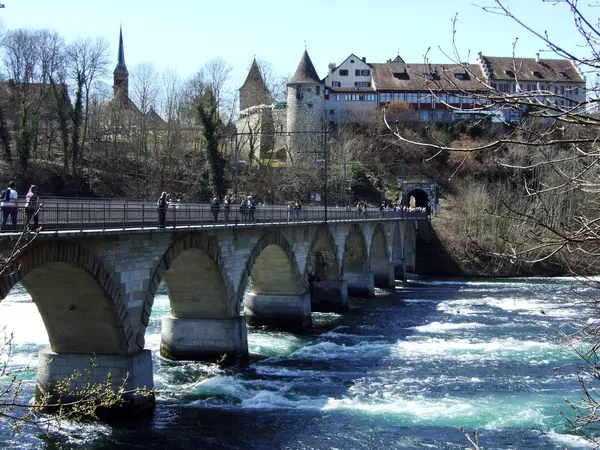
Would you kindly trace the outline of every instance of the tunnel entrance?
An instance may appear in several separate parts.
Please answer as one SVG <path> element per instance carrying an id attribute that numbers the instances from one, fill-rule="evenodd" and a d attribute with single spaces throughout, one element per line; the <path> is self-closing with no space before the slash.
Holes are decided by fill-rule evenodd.
<path id="1" fill-rule="evenodd" d="M 405 199 L 405 206 L 413 206 L 418 207 L 427 208 L 427 212 L 430 213 L 429 208 L 429 201 L 428 194 L 424 190 L 420 189 L 412 189 L 407 195 Z M 411 197 L 414 198 L 414 205 L 411 205 Z"/>

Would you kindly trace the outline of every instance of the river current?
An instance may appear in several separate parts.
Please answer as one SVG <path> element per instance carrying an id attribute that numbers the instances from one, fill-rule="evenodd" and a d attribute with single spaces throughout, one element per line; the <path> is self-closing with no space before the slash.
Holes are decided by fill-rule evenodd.
<path id="1" fill-rule="evenodd" d="M 413 280 L 393 294 L 381 292 L 372 300 L 351 300 L 351 310 L 344 314 L 313 314 L 314 328 L 301 335 L 250 328 L 248 339 L 252 362 L 248 369 L 221 369 L 211 364 L 166 361 L 159 356 L 160 320 L 170 309 L 165 290 L 158 291 L 146 337 L 146 347 L 153 351 L 155 387 L 160 390 L 153 420 L 119 429 L 100 424 L 68 425 L 54 435 L 65 448 L 110 449 L 466 449 L 469 444 L 459 428 L 478 429 L 483 449 L 565 449 L 592 448 L 581 438 L 573 435 L 555 408 L 567 409 L 564 397 L 575 400 L 581 397 L 575 364 L 579 362 L 561 337 L 560 331 L 569 331 L 574 320 L 585 323 L 590 315 L 584 300 L 600 293 L 571 279 L 530 279 L 451 281 Z M 10 364 L 15 367 L 27 367 L 24 398 L 32 399 L 38 350 L 48 346 L 48 338 L 39 313 L 26 292 L 18 285 L 0 305 L 0 320 L 14 335 L 14 356 Z M 16 436 L 0 421 L 0 447 L 10 449 L 44 449 L 39 432 L 29 428 Z"/>

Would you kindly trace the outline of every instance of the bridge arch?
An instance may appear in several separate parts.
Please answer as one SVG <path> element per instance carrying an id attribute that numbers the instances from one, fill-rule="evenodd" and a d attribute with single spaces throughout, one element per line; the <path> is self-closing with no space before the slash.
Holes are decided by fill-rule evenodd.
<path id="1" fill-rule="evenodd" d="M 31 243 L 10 267 L 8 275 L 0 277 L 0 298 L 5 298 L 16 283 L 20 282 L 32 297 L 44 322 L 49 338 L 51 350 L 57 353 L 90 353 L 126 354 L 135 347 L 126 309 L 124 295 L 121 285 L 95 253 L 71 241 L 53 241 L 45 243 Z"/>
<path id="2" fill-rule="evenodd" d="M 237 307 L 239 311 L 248 281 L 251 280 L 252 291 L 257 294 L 278 295 L 299 295 L 307 291 L 307 277 L 300 275 L 292 245 L 278 232 L 272 231 L 261 237 L 253 249 L 247 261 L 239 283 L 237 296 L 238 298 Z"/>
<path id="3" fill-rule="evenodd" d="M 371 242 L 371 248 L 369 253 L 370 257 L 370 263 L 371 267 L 378 265 L 388 265 L 390 262 L 390 260 L 387 241 L 386 232 L 382 224 L 378 223 L 375 228 L 373 232 L 373 236 Z"/>
<path id="4" fill-rule="evenodd" d="M 193 319 L 198 318 L 218 318 L 229 317 L 236 314 L 229 301 L 233 296 L 233 290 L 223 263 L 217 236 L 208 236 L 202 233 L 184 234 L 174 240 L 165 252 L 157 266 L 152 277 L 142 313 L 142 320 L 143 330 L 139 331 L 142 336 L 148 323 L 149 315 L 160 282 L 164 280 L 167 290 L 173 317 Z"/>
<path id="5" fill-rule="evenodd" d="M 361 272 L 369 270 L 369 262 L 366 241 L 362 228 L 357 224 L 352 224 L 346 237 L 342 269 L 344 271 L 359 271 Z"/>
<path id="6" fill-rule="evenodd" d="M 334 280 L 339 280 L 341 277 L 338 257 L 338 253 L 334 238 L 331 231 L 327 225 L 320 225 L 317 229 L 312 239 L 309 249 L 305 272 L 309 278 L 317 281 Z"/>

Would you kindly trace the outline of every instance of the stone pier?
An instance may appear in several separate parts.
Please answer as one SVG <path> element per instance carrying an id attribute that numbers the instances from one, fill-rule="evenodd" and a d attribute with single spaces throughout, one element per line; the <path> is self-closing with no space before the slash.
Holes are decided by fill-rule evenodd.
<path id="1" fill-rule="evenodd" d="M 348 295 L 356 297 L 369 298 L 374 297 L 374 279 L 373 272 L 369 271 L 346 271 L 344 274 L 344 278 L 347 284 Z"/>
<path id="2" fill-rule="evenodd" d="M 346 280 L 323 280 L 321 281 L 313 281 L 311 284 L 311 310 L 317 312 L 344 312 L 349 309 L 348 296 L 348 288 Z"/>
<path id="3" fill-rule="evenodd" d="M 56 353 L 49 349 L 39 351 L 36 387 L 37 395 L 50 394 L 50 402 L 60 399 L 62 403 L 76 401 L 82 398 L 82 391 L 98 385 L 104 385 L 110 379 L 114 392 L 123 387 L 127 392 L 124 396 L 124 403 L 115 405 L 111 414 L 144 414 L 153 412 L 155 404 L 154 393 L 144 394 L 135 390 L 150 390 L 154 389 L 153 380 L 152 358 L 150 350 L 143 350 L 134 354 L 115 355 L 62 353 Z M 76 371 L 81 375 L 73 379 L 67 390 L 57 389 L 57 385 L 72 377 Z"/>
<path id="4" fill-rule="evenodd" d="M 250 292 L 245 294 L 244 301 L 244 314 L 248 324 L 254 326 L 266 326 L 281 329 L 292 329 L 290 330 L 312 327 L 310 294 L 290 295 L 260 294 Z"/>
<path id="5" fill-rule="evenodd" d="M 374 279 L 374 286 L 379 288 L 386 289 L 395 289 L 395 269 L 394 265 L 390 263 L 391 264 L 379 265 L 372 266 L 372 270 Z"/>
<path id="6" fill-rule="evenodd" d="M 191 360 L 243 365 L 248 363 L 247 327 L 243 317 L 221 318 L 178 318 L 171 316 L 165 316 L 162 320 L 161 347 L 160 351 L 162 356 L 173 359 L 182 360 Z"/>

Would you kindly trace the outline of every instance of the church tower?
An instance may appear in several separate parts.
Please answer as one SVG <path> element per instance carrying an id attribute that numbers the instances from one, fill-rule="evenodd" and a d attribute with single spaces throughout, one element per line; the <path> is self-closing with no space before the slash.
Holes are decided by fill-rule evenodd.
<path id="1" fill-rule="evenodd" d="M 252 106 L 265 105 L 271 105 L 272 101 L 271 93 L 269 91 L 263 78 L 256 60 L 256 58 L 254 58 L 246 80 L 239 90 L 240 94 L 240 102 L 239 109 L 242 111 Z"/>
<path id="2" fill-rule="evenodd" d="M 119 43 L 118 58 L 118 62 L 116 67 L 113 72 L 113 77 L 114 83 L 113 87 L 114 91 L 114 96 L 117 96 L 120 92 L 124 94 L 125 97 L 128 97 L 128 77 L 129 75 L 127 67 L 125 63 L 123 43 L 122 28 L 121 26 L 120 31 Z"/>
<path id="3" fill-rule="evenodd" d="M 322 150 L 323 136 L 320 132 L 323 130 L 324 110 L 324 84 L 319 77 L 306 49 L 293 77 L 287 85 L 287 131 L 291 133 L 288 137 L 288 147 L 290 152 L 296 160 L 314 158 Z M 304 134 L 297 132 L 309 132 Z"/>

